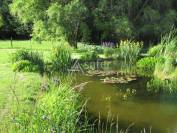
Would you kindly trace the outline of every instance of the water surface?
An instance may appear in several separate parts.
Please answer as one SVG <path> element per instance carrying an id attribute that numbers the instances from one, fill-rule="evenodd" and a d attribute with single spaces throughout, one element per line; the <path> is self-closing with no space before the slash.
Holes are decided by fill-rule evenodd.
<path id="1" fill-rule="evenodd" d="M 93 117 L 98 118 L 100 117 L 103 121 L 107 119 L 108 116 L 112 116 L 110 117 L 119 124 L 119 128 L 125 129 L 134 122 L 134 126 L 130 127 L 130 133 L 140 133 L 145 128 L 147 133 L 152 127 L 152 133 L 177 133 L 177 104 L 176 100 L 169 100 L 162 95 L 162 96 L 153 95 L 146 91 L 146 84 L 149 79 L 150 78 L 140 77 L 135 81 L 133 81 L 127 84 L 104 84 L 100 79 L 104 77 L 77 75 L 77 80 L 80 82 L 90 81 L 81 92 L 84 98 L 88 100 L 87 105 L 87 110 L 91 115 Z M 132 89 L 136 90 L 136 94 L 132 96 L 127 96 L 125 97 L 126 93 L 126 89 Z M 112 130 L 113 133 L 116 131 Z M 115 65 L 114 68 L 115 70 Z"/>

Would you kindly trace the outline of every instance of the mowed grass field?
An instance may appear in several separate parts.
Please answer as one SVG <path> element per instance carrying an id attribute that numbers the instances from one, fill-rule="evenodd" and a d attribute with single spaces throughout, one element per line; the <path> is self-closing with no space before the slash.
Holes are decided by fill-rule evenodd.
<path id="1" fill-rule="evenodd" d="M 12 120 L 11 115 L 14 111 L 18 112 L 18 107 L 20 106 L 27 107 L 34 106 L 31 101 L 32 101 L 33 97 L 37 96 L 40 88 L 41 78 L 39 74 L 35 73 L 29 73 L 13 72 L 12 65 L 12 60 L 11 62 L 12 54 L 18 49 L 24 48 L 26 49 L 30 49 L 41 52 L 41 53 L 46 55 L 47 56 L 49 52 L 48 51 L 51 47 L 50 45 L 44 44 L 31 43 L 30 41 L 13 41 L 13 47 L 11 47 L 11 45 L 10 41 L 0 41 L 0 132 L 4 132 L 9 131 L 9 127 L 11 120 Z"/>

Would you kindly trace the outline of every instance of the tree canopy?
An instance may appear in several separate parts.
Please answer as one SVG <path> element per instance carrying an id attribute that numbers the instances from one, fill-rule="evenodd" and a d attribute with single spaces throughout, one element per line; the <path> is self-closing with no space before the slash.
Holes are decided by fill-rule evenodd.
<path id="1" fill-rule="evenodd" d="M 12 14 L 17 17 L 22 23 L 27 24 L 32 24 L 32 35 L 34 39 L 39 40 L 58 40 L 62 37 L 66 39 L 70 44 L 75 45 L 77 41 L 89 41 L 98 42 L 110 40 L 113 41 L 118 41 L 122 39 L 133 39 L 153 41 L 159 39 L 161 35 L 169 31 L 172 26 L 177 26 L 177 4 L 176 0 L 122 0 L 99 0 L 95 1 L 91 0 L 13 0 L 10 6 Z"/>
<path id="2" fill-rule="evenodd" d="M 10 13 L 9 4 L 13 3 L 12 2 L 12 0 L 1 0 L 0 3 L 0 36 L 1 40 L 3 38 L 8 38 L 12 36 L 17 36 L 19 35 L 28 36 L 28 35 L 31 31 L 29 25 L 25 24 L 25 25 L 20 23 L 16 17 L 11 15 Z"/>

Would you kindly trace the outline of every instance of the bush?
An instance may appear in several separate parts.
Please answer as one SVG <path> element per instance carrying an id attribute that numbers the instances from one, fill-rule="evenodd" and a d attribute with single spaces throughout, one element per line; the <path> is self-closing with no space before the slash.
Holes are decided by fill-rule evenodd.
<path id="1" fill-rule="evenodd" d="M 120 45 L 118 49 L 119 49 L 118 57 L 124 60 L 125 62 L 134 63 L 137 59 L 140 53 L 141 49 L 143 45 L 143 43 L 141 42 L 137 42 L 126 40 L 127 41 L 122 41 L 121 40 Z"/>
<path id="2" fill-rule="evenodd" d="M 155 46 L 149 49 L 148 54 L 149 56 L 154 57 L 156 56 L 157 57 L 161 55 L 163 53 L 164 49 L 164 45 L 159 45 Z"/>
<path id="3" fill-rule="evenodd" d="M 30 51 L 22 49 L 23 50 L 19 50 L 15 53 L 14 54 L 12 58 L 13 63 L 14 62 L 18 62 L 17 65 L 18 67 L 18 65 L 21 66 L 26 62 L 26 66 L 27 65 L 27 61 L 30 62 L 31 65 L 34 65 L 34 68 L 37 67 L 39 72 L 41 73 L 39 74 L 43 74 L 44 72 L 44 67 L 45 67 L 43 58 L 41 58 L 41 55 L 37 52 Z M 31 70 L 30 68 L 29 70 Z"/>
<path id="4" fill-rule="evenodd" d="M 71 53 L 72 49 L 71 48 L 69 45 L 69 43 L 65 41 L 61 41 L 60 43 L 59 41 L 59 44 L 53 47 L 51 59 L 52 65 L 52 72 L 67 72 L 67 71 L 71 66 L 72 61 L 71 57 Z"/>
<path id="5" fill-rule="evenodd" d="M 37 65 L 33 65 L 32 63 L 27 60 L 19 60 L 21 61 L 16 61 L 18 62 L 14 63 L 13 67 L 13 71 L 17 71 L 30 72 L 35 72 L 39 71 L 39 69 Z"/>
<path id="6" fill-rule="evenodd" d="M 24 49 L 22 49 L 17 51 L 13 54 L 12 58 L 12 62 L 14 62 L 22 60 L 31 60 L 31 57 L 30 52 Z"/>
<path id="7" fill-rule="evenodd" d="M 163 59 L 161 58 L 149 57 L 145 57 L 147 58 L 143 58 L 139 60 L 136 64 L 138 68 L 142 74 L 146 74 L 150 75 L 153 74 L 153 73 L 155 69 L 156 64 L 159 60 L 160 63 Z"/>

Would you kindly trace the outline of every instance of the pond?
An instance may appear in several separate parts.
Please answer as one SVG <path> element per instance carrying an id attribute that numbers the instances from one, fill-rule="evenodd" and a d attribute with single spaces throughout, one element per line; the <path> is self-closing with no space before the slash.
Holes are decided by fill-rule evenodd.
<path id="1" fill-rule="evenodd" d="M 177 102 L 174 100 L 167 100 L 165 96 L 161 95 L 157 95 L 151 94 L 146 90 L 146 82 L 151 79 L 142 76 L 138 76 L 136 80 L 133 80 L 127 83 L 114 83 L 116 84 L 108 83 L 103 82 L 104 75 L 100 76 L 96 75 L 91 76 L 79 74 L 77 76 L 77 82 L 83 82 L 90 81 L 84 88 L 81 93 L 86 100 L 87 98 L 87 111 L 90 115 L 91 118 L 98 118 L 102 121 L 106 121 L 110 116 L 112 122 L 118 123 L 120 129 L 126 129 L 130 126 L 129 133 L 142 133 L 146 128 L 146 133 L 175 133 L 177 130 Z M 120 65 L 117 65 L 117 69 L 114 65 L 109 65 L 113 67 L 107 67 L 105 71 L 113 70 L 120 71 Z M 111 133 L 116 132 L 117 128 L 113 126 Z"/>

